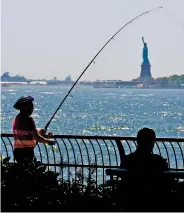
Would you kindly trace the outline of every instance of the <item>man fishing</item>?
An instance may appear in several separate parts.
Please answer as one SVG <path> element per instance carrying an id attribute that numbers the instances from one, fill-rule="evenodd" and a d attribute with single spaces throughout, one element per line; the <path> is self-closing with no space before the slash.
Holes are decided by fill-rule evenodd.
<path id="1" fill-rule="evenodd" d="M 14 142 L 14 157 L 17 162 L 17 163 L 21 163 L 25 162 L 25 160 L 29 163 L 34 161 L 35 162 L 36 162 L 36 158 L 34 154 L 34 150 L 37 141 L 41 143 L 46 143 L 50 145 L 54 145 L 55 143 L 56 142 L 52 139 L 48 139 L 53 135 L 50 131 L 48 134 L 48 138 L 44 137 L 45 131 L 45 130 L 40 128 L 36 128 L 35 122 L 31 116 L 33 112 L 34 108 L 33 102 L 34 98 L 30 96 L 21 96 L 16 102 L 14 105 L 15 110 L 16 109 L 21 111 L 20 112 L 14 119 L 12 123 Z"/>

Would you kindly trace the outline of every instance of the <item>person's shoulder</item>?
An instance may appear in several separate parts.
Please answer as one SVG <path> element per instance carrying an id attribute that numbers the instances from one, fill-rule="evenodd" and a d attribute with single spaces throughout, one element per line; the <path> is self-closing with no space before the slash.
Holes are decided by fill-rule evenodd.
<path id="1" fill-rule="evenodd" d="M 131 154 L 125 155 L 126 160 L 127 159 L 130 159 L 136 156 L 135 152 L 133 153 L 129 153 Z"/>
<path id="2" fill-rule="evenodd" d="M 134 152 L 135 153 L 131 153 L 127 155 L 125 155 L 124 160 L 126 162 L 132 162 L 133 161 L 134 162 L 137 157 L 136 153 Z"/>
<path id="3" fill-rule="evenodd" d="M 161 160 L 165 160 L 163 161 L 167 160 L 165 159 L 161 156 L 157 154 L 153 154 L 152 156 L 154 159 Z"/>
<path id="4" fill-rule="evenodd" d="M 16 119 L 20 118 L 20 113 L 18 114 L 13 118 Z"/>
<path id="5" fill-rule="evenodd" d="M 30 116 L 28 117 L 29 121 L 29 124 L 35 128 L 36 128 L 36 125 L 34 119 Z"/>
<path id="6" fill-rule="evenodd" d="M 17 114 L 13 119 L 13 123 L 18 121 L 20 118 L 20 114 Z"/>
<path id="7" fill-rule="evenodd" d="M 27 117 L 26 117 L 24 121 L 26 124 L 26 128 L 31 129 L 35 129 L 36 127 L 34 120 L 31 116 Z"/>
<path id="8" fill-rule="evenodd" d="M 165 166 L 167 165 L 167 159 L 166 159 L 161 156 L 157 154 L 153 154 L 152 156 L 153 160 L 157 162 L 159 164 L 161 164 Z"/>
<path id="9" fill-rule="evenodd" d="M 121 162 L 120 166 L 121 168 L 125 168 L 129 167 L 130 161 L 131 163 L 134 155 L 134 153 L 130 153 L 130 154 L 124 156 L 123 161 L 124 162 Z"/>
<path id="10" fill-rule="evenodd" d="M 34 122 L 34 119 L 30 116 L 26 118 L 31 122 Z"/>

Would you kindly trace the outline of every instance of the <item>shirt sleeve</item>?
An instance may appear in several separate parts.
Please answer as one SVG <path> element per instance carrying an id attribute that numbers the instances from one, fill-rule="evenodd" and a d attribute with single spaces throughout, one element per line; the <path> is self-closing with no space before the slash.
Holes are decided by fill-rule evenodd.
<path id="1" fill-rule="evenodd" d="M 30 117 L 30 123 L 29 121 L 30 125 L 30 130 L 35 131 L 37 131 L 36 125 L 32 117 Z"/>

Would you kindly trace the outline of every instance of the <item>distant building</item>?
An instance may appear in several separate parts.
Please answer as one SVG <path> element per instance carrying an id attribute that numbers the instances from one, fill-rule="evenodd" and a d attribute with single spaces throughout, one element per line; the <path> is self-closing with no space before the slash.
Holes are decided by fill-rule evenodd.
<path id="1" fill-rule="evenodd" d="M 65 78 L 65 82 L 72 82 L 71 76 L 69 75 Z"/>

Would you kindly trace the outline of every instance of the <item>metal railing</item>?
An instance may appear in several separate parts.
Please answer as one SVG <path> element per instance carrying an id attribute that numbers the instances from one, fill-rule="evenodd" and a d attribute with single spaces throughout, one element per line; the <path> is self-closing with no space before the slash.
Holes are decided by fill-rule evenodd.
<path id="1" fill-rule="evenodd" d="M 96 184 L 105 183 L 106 179 L 105 174 L 105 168 L 115 168 L 119 167 L 120 163 L 123 159 L 124 154 L 128 154 L 135 151 L 137 144 L 136 137 L 127 137 L 105 136 L 92 136 L 70 135 L 55 135 L 54 138 L 56 142 L 56 145 L 52 146 L 40 143 L 39 142 L 35 149 L 35 154 L 38 161 L 40 161 L 47 166 L 48 170 L 53 170 L 60 173 L 61 178 L 67 180 L 76 180 L 80 177 L 82 177 L 82 181 L 84 184 L 87 178 L 92 177 Z M 168 163 L 170 169 L 176 170 L 180 169 L 184 169 L 184 138 L 157 138 L 156 141 L 153 152 L 162 156 L 167 159 Z M 13 156 L 13 134 L 1 134 L 1 155 L 4 157 L 10 157 L 10 162 L 13 163 L 15 162 Z"/>

